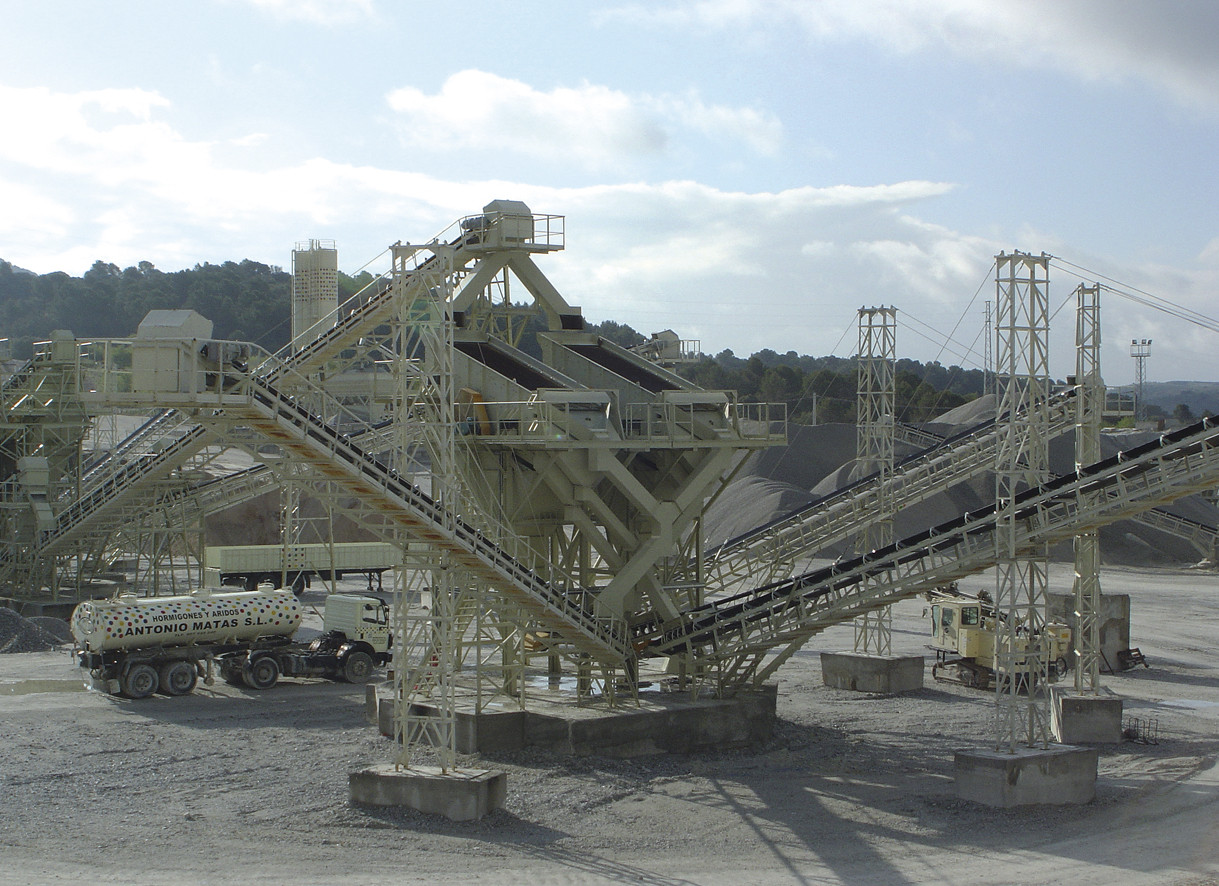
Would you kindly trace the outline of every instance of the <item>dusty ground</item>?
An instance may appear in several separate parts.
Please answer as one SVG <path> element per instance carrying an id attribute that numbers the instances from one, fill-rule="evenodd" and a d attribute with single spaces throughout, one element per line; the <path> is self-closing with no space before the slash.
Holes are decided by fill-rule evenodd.
<path id="1" fill-rule="evenodd" d="M 1126 714 L 1158 720 L 1159 745 L 1128 743 L 1102 749 L 1096 801 L 1086 806 L 993 810 L 954 799 L 953 749 L 986 744 L 992 707 L 990 695 L 929 681 L 922 691 L 890 699 L 822 687 L 817 652 L 850 648 L 849 627 L 820 636 L 780 674 L 778 733 L 763 747 L 745 751 L 634 760 L 572 759 L 534 751 L 484 761 L 509 773 L 508 807 L 476 823 L 454 823 L 414 813 L 352 807 L 347 800 L 348 770 L 392 758 L 392 746 L 363 721 L 363 688 L 325 682 L 287 681 L 262 694 L 219 683 L 190 697 L 129 702 L 82 690 L 72 658 L 64 652 L 0 655 L 0 883 L 260 884 L 392 882 L 734 884 L 803 883 L 1094 884 L 1219 884 L 1219 665 L 1214 654 L 1219 633 L 1219 575 L 1187 570 L 1106 570 L 1104 588 L 1132 594 L 1132 640 L 1152 665 L 1105 679 L 1125 700 Z M 924 652 L 926 626 L 921 599 L 897 607 L 895 652 Z M 1053 589 L 1069 589 L 1069 569 L 1054 570 Z"/>

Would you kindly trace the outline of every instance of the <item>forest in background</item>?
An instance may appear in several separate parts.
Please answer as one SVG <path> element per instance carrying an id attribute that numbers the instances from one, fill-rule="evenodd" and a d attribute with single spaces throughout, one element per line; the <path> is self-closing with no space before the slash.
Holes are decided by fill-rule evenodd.
<path id="1" fill-rule="evenodd" d="M 147 312 L 154 309 L 191 309 L 213 321 L 216 338 L 251 341 L 273 352 L 290 339 L 291 275 L 282 268 L 248 260 L 203 265 L 165 273 L 146 261 L 126 269 L 99 260 L 79 278 L 65 273 L 33 274 L 0 259 L 0 334 L 8 338 L 13 358 L 28 358 L 32 342 L 49 338 L 53 330 L 70 330 L 79 338 L 131 336 Z M 745 358 L 726 350 L 682 366 L 678 372 L 702 388 L 736 390 L 743 401 L 785 403 L 792 422 L 854 422 L 856 399 L 854 359 L 831 356 L 817 357 L 765 349 Z M 895 363 L 898 419 L 913 422 L 924 421 L 982 394 L 984 382 L 982 370 L 900 359 Z M 611 319 L 595 324 L 590 323 L 602 336 L 626 347 L 644 341 L 644 335 Z M 347 298 L 373 279 L 366 271 L 355 278 L 339 272 L 340 301 Z"/>

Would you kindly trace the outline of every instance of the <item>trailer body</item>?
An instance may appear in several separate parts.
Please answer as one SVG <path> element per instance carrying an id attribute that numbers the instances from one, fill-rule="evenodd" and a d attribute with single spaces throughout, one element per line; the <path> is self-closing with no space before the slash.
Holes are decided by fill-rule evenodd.
<path id="1" fill-rule="evenodd" d="M 326 600 L 322 634 L 307 643 L 294 640 L 302 615 L 302 606 L 290 589 L 267 589 L 236 592 L 201 590 L 188 595 L 168 597 L 138 597 L 126 594 L 109 600 L 84 602 L 75 609 L 71 621 L 79 665 L 90 672 L 94 685 L 130 698 L 144 698 L 158 691 L 171 696 L 191 693 L 201 678 L 210 685 L 217 670 L 226 681 L 256 689 L 267 689 L 282 676 L 331 678 L 360 684 L 370 679 L 375 668 L 390 661 L 391 636 L 388 604 L 375 597 L 334 593 Z"/>
<path id="2" fill-rule="evenodd" d="M 331 544 L 315 543 L 305 544 L 208 546 L 204 553 L 204 572 L 207 583 L 221 586 L 234 585 L 254 590 L 267 581 L 277 586 L 291 587 L 298 595 L 311 584 L 312 578 L 340 579 L 349 574 L 368 575 L 370 591 L 375 577 L 379 586 L 380 576 L 400 562 L 401 554 L 396 546 L 381 542 L 345 542 Z"/>

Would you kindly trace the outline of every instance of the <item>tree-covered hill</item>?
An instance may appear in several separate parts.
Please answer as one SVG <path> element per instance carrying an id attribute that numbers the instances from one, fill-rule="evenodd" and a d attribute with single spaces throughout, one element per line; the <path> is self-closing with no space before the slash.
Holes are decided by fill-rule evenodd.
<path id="1" fill-rule="evenodd" d="M 274 352 L 290 339 L 291 276 L 281 268 L 252 261 L 205 263 L 182 271 L 162 272 L 147 261 L 125 269 L 99 260 L 79 278 L 64 273 L 32 274 L 0 258 L 0 335 L 9 338 L 12 357 L 28 358 L 32 342 L 48 339 L 54 330 L 69 330 L 80 338 L 131 336 L 147 312 L 154 309 L 191 309 L 213 321 L 216 338 L 252 341 Z M 765 349 L 745 359 L 727 350 L 683 367 L 680 373 L 704 388 L 736 390 L 744 401 L 785 403 L 794 422 L 855 421 L 855 361 L 838 357 L 814 357 Z M 922 421 L 975 397 L 983 390 L 982 372 L 903 359 L 896 363 L 898 413 L 903 421 Z M 594 327 L 602 336 L 626 347 L 644 341 L 645 336 L 627 326 L 608 319 Z M 339 272 L 340 299 L 345 299 L 372 280 L 367 271 L 354 278 Z M 528 340 L 522 346 L 536 352 Z"/>
<path id="2" fill-rule="evenodd" d="M 273 352 L 290 340 L 291 275 L 280 268 L 248 260 L 218 264 L 207 263 L 176 272 L 162 272 L 146 261 L 125 269 L 98 260 L 81 278 L 62 273 L 35 275 L 0 259 L 0 336 L 8 337 L 13 357 L 29 357 L 31 342 L 47 339 L 53 330 L 70 330 L 79 338 L 132 336 L 145 315 L 152 309 L 192 309 L 214 322 L 217 338 L 253 341 Z M 372 278 L 366 272 L 356 279 L 340 273 L 340 290 L 349 296 Z"/>

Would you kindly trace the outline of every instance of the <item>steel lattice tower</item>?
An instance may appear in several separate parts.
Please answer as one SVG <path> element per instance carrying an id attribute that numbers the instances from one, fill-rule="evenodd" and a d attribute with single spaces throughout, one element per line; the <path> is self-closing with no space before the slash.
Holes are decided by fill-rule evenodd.
<path id="1" fill-rule="evenodd" d="M 893 472 L 894 456 L 895 376 L 894 372 L 896 311 L 894 307 L 859 308 L 858 314 L 857 470 L 861 477 L 876 473 L 879 477 L 880 498 L 875 518 L 857 538 L 858 552 L 863 553 L 887 546 L 893 539 L 893 515 L 888 502 L 888 485 Z M 886 656 L 891 654 L 891 611 L 886 607 L 856 619 L 854 652 Z"/>
<path id="2" fill-rule="evenodd" d="M 1015 752 L 1017 745 L 1047 746 L 1049 738 L 1048 650 L 1037 643 L 1045 625 L 1048 547 L 1042 543 L 1033 552 L 1019 549 L 1020 525 L 1016 496 L 1022 489 L 1042 483 L 1049 477 L 1048 265 L 1050 256 L 1017 252 L 996 256 L 997 371 L 1001 397 L 997 414 L 1007 416 L 996 457 L 996 614 L 996 748 Z"/>
<path id="3" fill-rule="evenodd" d="M 1075 465 L 1077 470 L 1100 461 L 1100 429 L 1105 390 L 1100 371 L 1100 285 L 1081 285 L 1077 288 Z M 1074 586 L 1076 631 L 1075 646 L 1075 690 L 1095 695 L 1099 692 L 1099 613 L 1101 590 L 1099 578 L 1099 536 L 1095 528 L 1076 535 L 1074 542 L 1075 566 Z M 1094 501 L 1096 493 L 1084 493 Z"/>
<path id="4" fill-rule="evenodd" d="M 1146 421 L 1146 411 L 1144 398 L 1146 378 L 1146 364 L 1150 354 L 1151 339 L 1131 340 L 1131 347 L 1130 352 L 1135 361 L 1136 371 L 1135 390 L 1136 402 L 1135 406 L 1136 416 L 1136 421 Z"/>

